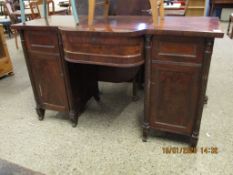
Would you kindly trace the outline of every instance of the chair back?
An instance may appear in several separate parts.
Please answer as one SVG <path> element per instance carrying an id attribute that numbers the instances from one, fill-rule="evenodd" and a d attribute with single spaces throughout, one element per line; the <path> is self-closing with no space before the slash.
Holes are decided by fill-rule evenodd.
<path id="1" fill-rule="evenodd" d="M 5 10 L 6 8 L 6 13 L 9 17 L 11 21 L 12 24 L 14 24 L 20 21 L 18 19 L 13 13 L 13 10 L 11 4 L 9 2 L 5 2 L 4 5 Z"/>
<path id="2" fill-rule="evenodd" d="M 30 7 L 32 14 L 32 19 L 39 18 L 41 18 L 41 14 L 40 10 L 39 5 L 42 5 L 35 1 L 32 2 L 30 2 Z M 47 13 L 49 16 L 54 14 L 55 12 L 55 5 L 53 0 L 48 0 L 46 1 L 47 5 Z"/>
<path id="3" fill-rule="evenodd" d="M 110 1 L 108 0 L 104 0 L 101 2 L 97 2 L 96 4 L 96 0 L 89 0 L 88 9 L 88 25 L 91 26 L 93 25 L 93 23 L 95 12 L 95 7 L 99 5 L 102 5 L 104 8 L 104 17 L 107 18 L 108 16 L 110 5 Z M 156 26 L 158 22 L 158 17 L 159 17 L 158 13 L 160 13 L 160 19 L 163 20 L 164 18 L 164 0 L 149 0 L 151 7 L 152 17 L 154 25 Z"/>
<path id="4" fill-rule="evenodd" d="M 100 2 L 97 2 L 96 4 L 96 0 L 89 0 L 88 9 L 88 24 L 89 26 L 93 25 L 94 16 L 95 14 L 95 10 L 96 6 L 103 6 L 104 10 L 104 17 L 107 18 L 108 16 L 110 5 L 110 1 L 108 0 L 104 0 Z"/>
<path id="5" fill-rule="evenodd" d="M 47 0 L 47 6 L 48 14 L 49 16 L 54 14 L 55 12 L 55 5 L 53 0 Z M 52 8 L 49 7 L 52 6 Z M 51 9 L 53 10 L 50 10 Z"/>
<path id="6" fill-rule="evenodd" d="M 41 17 L 40 12 L 38 5 L 39 4 L 35 1 L 29 3 L 30 9 L 32 13 L 31 18 L 33 19 L 40 18 Z"/>
<path id="7" fill-rule="evenodd" d="M 9 2 L 5 2 L 5 7 L 7 11 L 7 13 L 12 14 L 13 12 L 13 10 L 11 4 Z"/>

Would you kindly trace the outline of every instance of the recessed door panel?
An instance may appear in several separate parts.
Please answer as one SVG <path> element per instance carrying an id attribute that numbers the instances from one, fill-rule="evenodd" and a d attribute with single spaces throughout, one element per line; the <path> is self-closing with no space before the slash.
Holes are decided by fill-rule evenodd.
<path id="1" fill-rule="evenodd" d="M 30 65 L 31 63 L 33 77 L 35 81 L 37 93 L 38 93 L 41 105 L 49 109 L 59 110 L 60 111 L 64 111 L 68 108 L 68 104 L 65 85 L 63 73 L 61 66 L 59 62 L 59 57 L 55 56 L 49 56 L 51 57 L 47 59 L 46 60 L 45 55 L 38 55 L 37 54 L 36 59 L 31 54 L 30 57 Z"/>
<path id="2" fill-rule="evenodd" d="M 190 134 L 192 130 L 192 125 L 196 114 L 195 113 L 197 105 L 198 98 L 198 89 L 200 81 L 200 70 L 201 68 L 198 64 L 194 66 L 182 64 L 153 63 L 152 66 L 152 70 L 151 75 L 152 79 L 151 84 L 151 94 L 150 101 L 151 106 L 150 111 L 150 122 L 152 126 L 161 129 L 174 132 Z"/>

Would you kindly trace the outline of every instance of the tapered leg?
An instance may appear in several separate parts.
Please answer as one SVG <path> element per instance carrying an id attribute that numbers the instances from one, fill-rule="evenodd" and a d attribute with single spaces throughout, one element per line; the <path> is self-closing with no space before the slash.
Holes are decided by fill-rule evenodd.
<path id="1" fill-rule="evenodd" d="M 147 123 L 143 123 L 143 136 L 142 140 L 143 142 L 147 142 L 147 140 L 149 132 L 149 124 Z"/>
<path id="2" fill-rule="evenodd" d="M 137 101 L 139 98 L 137 94 L 138 85 L 137 82 L 137 75 L 134 79 L 132 84 L 133 88 L 132 87 L 133 94 L 132 99 L 133 101 Z"/>
<path id="3" fill-rule="evenodd" d="M 212 16 L 214 12 L 214 6 L 212 2 L 211 7 L 209 12 L 209 16 Z"/>
<path id="4" fill-rule="evenodd" d="M 227 35 L 232 39 L 233 37 L 233 26 L 232 24 L 232 29 L 230 32 L 231 24 L 233 21 L 233 16 L 231 15 L 230 15 L 228 27 L 227 31 Z"/>
<path id="5" fill-rule="evenodd" d="M 69 117 L 72 124 L 72 127 L 76 127 L 78 123 L 78 119 L 79 115 L 78 113 L 74 111 L 70 111 L 69 113 Z"/>
<path id="6" fill-rule="evenodd" d="M 200 135 L 196 132 L 193 132 L 193 133 L 190 139 L 190 146 L 192 147 L 196 147 L 198 142 L 198 135 Z"/>
<path id="7" fill-rule="evenodd" d="M 155 27 L 158 23 L 158 7 L 157 0 L 150 0 L 150 2 L 152 13 L 152 17 L 154 25 Z"/>
<path id="8" fill-rule="evenodd" d="M 94 89 L 94 96 L 93 94 L 94 99 L 98 102 L 100 101 L 100 93 L 98 83 L 98 81 L 94 81 L 96 82 Z"/>
<path id="9" fill-rule="evenodd" d="M 100 101 L 100 97 L 99 94 L 95 94 L 94 97 L 94 98 L 98 103 Z"/>
<path id="10" fill-rule="evenodd" d="M 88 8 L 89 6 L 88 10 L 89 8 L 88 13 L 88 25 L 91 26 L 93 25 L 94 16 L 95 12 L 95 8 L 96 0 L 89 0 L 89 3 Z"/>
<path id="11" fill-rule="evenodd" d="M 44 118 L 45 112 L 45 110 L 39 107 L 37 107 L 36 110 L 38 117 L 38 118 L 41 122 Z"/>

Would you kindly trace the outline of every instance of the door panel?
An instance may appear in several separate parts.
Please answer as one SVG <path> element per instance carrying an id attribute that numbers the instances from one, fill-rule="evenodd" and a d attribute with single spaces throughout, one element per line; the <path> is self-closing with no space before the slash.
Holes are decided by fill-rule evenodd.
<path id="1" fill-rule="evenodd" d="M 57 56 L 49 56 L 52 57 L 47 59 L 46 60 L 45 55 L 37 55 L 35 59 L 32 54 L 31 56 L 30 54 L 30 65 L 31 63 L 33 77 L 35 81 L 36 87 L 37 92 L 39 95 L 40 104 L 44 107 L 48 109 L 51 109 L 61 111 L 65 111 L 68 107 L 68 102 L 66 94 L 65 83 L 63 78 L 63 74 L 62 69 L 60 65 L 59 59 L 61 59 Z"/>
<path id="2" fill-rule="evenodd" d="M 190 134 L 192 130 L 192 125 L 194 121 L 198 98 L 198 89 L 200 81 L 200 70 L 201 68 L 199 64 L 194 65 L 175 63 L 153 63 L 152 66 L 151 79 L 152 77 L 151 86 L 151 93 L 150 102 L 151 106 L 150 111 L 150 122 L 153 127 L 164 130 L 173 132 L 186 134 Z"/>

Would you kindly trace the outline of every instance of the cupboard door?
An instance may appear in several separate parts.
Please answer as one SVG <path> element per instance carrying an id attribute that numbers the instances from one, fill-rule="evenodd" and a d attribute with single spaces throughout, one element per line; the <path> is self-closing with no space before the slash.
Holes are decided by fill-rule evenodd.
<path id="1" fill-rule="evenodd" d="M 63 71 L 59 60 L 60 58 L 61 57 L 55 55 L 37 54 L 30 54 L 30 65 L 32 69 L 32 75 L 35 83 L 35 87 L 38 95 L 39 97 L 39 102 L 42 107 L 48 109 L 56 110 L 61 111 L 67 111 L 68 107 L 68 101 L 66 93 L 65 82 L 63 77 Z"/>
<path id="2" fill-rule="evenodd" d="M 191 133 L 194 120 L 195 119 L 198 102 L 198 90 L 200 83 L 200 78 L 201 66 L 198 64 L 190 64 L 170 62 L 159 62 L 152 64 L 151 78 L 150 99 L 150 123 L 152 127 L 160 130 L 167 131 L 189 135 Z"/>

